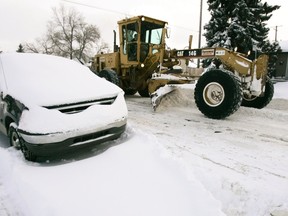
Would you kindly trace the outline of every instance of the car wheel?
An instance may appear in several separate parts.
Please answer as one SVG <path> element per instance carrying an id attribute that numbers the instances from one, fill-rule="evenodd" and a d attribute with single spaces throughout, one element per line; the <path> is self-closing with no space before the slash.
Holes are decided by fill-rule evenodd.
<path id="1" fill-rule="evenodd" d="M 9 127 L 8 134 L 9 138 L 10 146 L 12 146 L 19 150 L 20 148 L 20 139 L 16 129 L 17 127 L 17 126 L 14 122 L 12 123 L 11 123 Z"/>
<path id="2" fill-rule="evenodd" d="M 9 139 L 10 145 L 14 147 L 19 150 L 19 149 L 21 150 L 23 154 L 25 159 L 29 161 L 35 161 L 37 157 L 31 152 L 21 140 L 17 131 L 17 126 L 14 122 L 10 124 L 8 132 Z"/>

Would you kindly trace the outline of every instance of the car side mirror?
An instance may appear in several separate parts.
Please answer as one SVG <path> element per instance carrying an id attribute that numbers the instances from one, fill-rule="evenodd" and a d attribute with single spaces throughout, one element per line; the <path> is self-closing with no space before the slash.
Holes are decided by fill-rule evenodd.
<path id="1" fill-rule="evenodd" d="M 0 95 L 0 99 L 3 100 L 4 99 L 3 96 L 3 92 L 1 91 Z"/>

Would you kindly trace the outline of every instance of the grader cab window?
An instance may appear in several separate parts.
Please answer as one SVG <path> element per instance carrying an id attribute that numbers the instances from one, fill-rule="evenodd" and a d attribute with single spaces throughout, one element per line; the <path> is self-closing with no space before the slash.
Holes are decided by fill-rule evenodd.
<path id="1" fill-rule="evenodd" d="M 164 26 L 144 21 L 142 22 L 141 35 L 141 41 L 145 42 L 146 43 L 159 45 L 161 43 L 162 39 L 162 33 Z"/>
<path id="2" fill-rule="evenodd" d="M 132 24 L 124 25 L 122 29 L 123 37 L 123 43 L 124 47 L 123 50 L 123 54 L 128 54 L 128 60 L 131 61 L 136 61 L 137 59 L 137 46 L 138 34 L 137 29 L 138 27 L 137 23 L 130 23 Z"/>
<path id="3" fill-rule="evenodd" d="M 164 26 L 165 25 L 161 25 L 150 22 L 143 20 L 145 21 L 141 21 L 141 26 L 138 25 L 138 22 L 132 23 L 125 25 L 122 28 L 123 40 L 123 53 L 124 55 L 128 55 L 128 61 L 137 61 L 144 62 L 147 57 L 149 53 L 150 44 L 151 45 L 157 45 L 161 44 L 162 40 L 162 33 Z M 157 50 L 150 49 L 151 54 L 157 52 Z M 138 53 L 138 49 L 140 49 L 140 56 L 137 56 Z M 138 44 L 138 41 L 140 41 L 140 44 Z"/>
<path id="4" fill-rule="evenodd" d="M 164 26 L 165 25 L 161 25 L 145 21 L 142 21 L 141 30 L 141 40 L 140 57 L 140 61 L 143 62 L 146 58 L 149 52 L 149 50 L 150 44 L 152 48 L 153 46 L 154 45 L 160 45 L 162 41 L 162 34 Z M 153 48 L 151 50 L 150 48 L 150 53 L 153 54 L 159 50 Z"/>

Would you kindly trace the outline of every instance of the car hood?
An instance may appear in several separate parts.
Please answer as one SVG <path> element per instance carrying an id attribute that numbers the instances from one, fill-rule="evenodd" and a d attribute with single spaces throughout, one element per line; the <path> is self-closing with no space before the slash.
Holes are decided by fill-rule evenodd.
<path id="1" fill-rule="evenodd" d="M 2 69 L 4 73 L 6 89 L 4 92 L 9 95 L 25 104 L 25 106 L 32 106 L 36 105 L 41 106 L 53 106 L 77 103 L 84 101 L 90 101 L 107 98 L 115 97 L 122 91 L 119 87 L 97 76 L 86 67 L 75 61 L 60 57 L 37 54 L 20 54 L 13 53 L 9 54 L 1 54 Z"/>

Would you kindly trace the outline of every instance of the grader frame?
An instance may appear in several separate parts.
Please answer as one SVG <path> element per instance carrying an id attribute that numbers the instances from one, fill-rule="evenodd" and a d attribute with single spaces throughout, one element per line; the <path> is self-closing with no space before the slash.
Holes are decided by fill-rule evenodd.
<path id="1" fill-rule="evenodd" d="M 245 55 L 222 47 L 195 49 L 191 49 L 191 40 L 188 49 L 178 50 L 175 49 L 171 50 L 166 48 L 165 39 L 167 35 L 167 22 L 155 19 L 145 16 L 138 16 L 118 21 L 119 31 L 119 38 L 120 48 L 116 44 L 116 34 L 114 30 L 114 53 L 98 54 L 93 58 L 91 69 L 100 76 L 118 85 L 124 90 L 127 95 L 139 92 L 140 95 L 145 97 L 150 96 L 152 99 L 152 104 L 155 109 L 161 100 L 162 94 L 160 89 L 167 87 L 171 88 L 167 92 L 174 90 L 174 87 L 180 84 L 193 83 L 197 80 L 194 96 L 196 104 L 201 112 L 210 118 L 220 119 L 228 116 L 235 112 L 241 105 L 258 108 L 263 108 L 269 103 L 273 95 L 273 85 L 267 75 L 267 71 L 268 55 L 262 55 L 257 59 L 253 61 L 249 60 Z M 194 73 L 188 70 L 189 59 L 198 58 L 202 59 L 209 58 L 221 60 L 221 65 L 208 68 L 203 75 L 199 76 L 199 70 L 203 72 L 203 69 L 194 69 Z M 183 59 L 186 64 L 185 70 L 175 69 L 175 66 L 180 64 Z"/>

